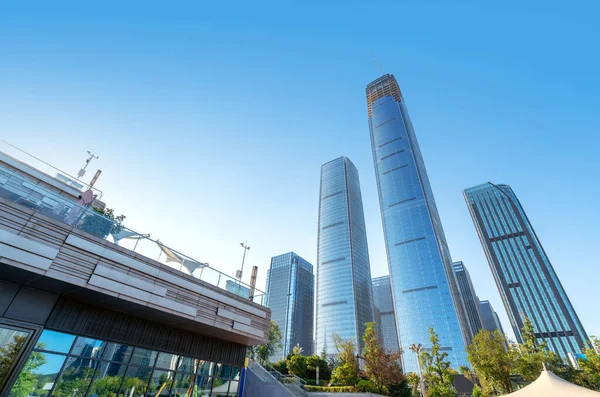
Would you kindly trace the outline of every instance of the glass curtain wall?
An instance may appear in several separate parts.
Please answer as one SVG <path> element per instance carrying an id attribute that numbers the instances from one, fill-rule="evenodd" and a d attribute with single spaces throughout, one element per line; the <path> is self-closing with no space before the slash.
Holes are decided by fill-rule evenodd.
<path id="1" fill-rule="evenodd" d="M 183 356 L 85 337 L 45 330 L 39 340 L 11 389 L 8 397 L 46 397 L 50 396 L 63 397 L 164 397 L 187 396 L 191 397 L 212 396 L 237 396 L 240 368 Z"/>

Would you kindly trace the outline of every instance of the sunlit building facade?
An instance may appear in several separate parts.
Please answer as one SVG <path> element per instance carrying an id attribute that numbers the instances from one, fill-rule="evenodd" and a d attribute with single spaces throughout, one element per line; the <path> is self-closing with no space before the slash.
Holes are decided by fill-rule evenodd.
<path id="1" fill-rule="evenodd" d="M 372 279 L 372 288 L 374 307 L 374 317 L 380 339 L 383 346 L 386 352 L 395 352 L 399 350 L 399 342 L 396 327 L 396 321 L 395 317 L 391 285 L 389 276 L 383 276 Z"/>
<path id="2" fill-rule="evenodd" d="M 531 319 L 538 342 L 546 341 L 550 349 L 567 361 L 569 353 L 579 353 L 588 341 L 588 337 L 572 305 L 521 204 L 510 186 L 502 184 L 496 185 L 488 182 L 465 190 L 464 195 L 505 307 L 513 330 L 518 341 L 522 342 L 521 331 L 526 317 Z"/>
<path id="3" fill-rule="evenodd" d="M 324 351 L 329 355 L 336 355 L 337 351 L 334 346 L 333 335 L 337 333 L 341 338 L 353 340 L 359 352 L 362 348 L 362 338 L 365 328 L 365 323 L 373 321 L 373 310 L 370 267 L 364 216 L 358 172 L 353 163 L 347 157 L 340 157 L 323 165 L 321 169 L 318 232 L 317 288 L 316 305 L 316 333 L 317 355 Z"/>
<path id="4" fill-rule="evenodd" d="M 480 309 L 479 299 L 476 294 L 470 275 L 466 267 L 462 261 L 453 262 L 453 266 L 461 297 L 466 310 L 467 318 L 471 329 L 471 333 L 474 337 L 482 328 L 482 323 Z"/>
<path id="5" fill-rule="evenodd" d="M 426 349 L 431 346 L 428 330 L 431 326 L 438 333 L 442 348 L 446 352 L 453 368 L 468 364 L 464 346 L 470 337 L 470 331 L 453 273 L 452 262 L 423 160 L 401 91 L 394 77 L 387 74 L 368 84 L 366 88 L 370 133 L 389 268 L 394 299 L 397 327 L 402 350 L 407 353 L 411 344 L 420 342 Z M 403 366 L 406 372 L 417 372 L 418 364 L 414 354 L 403 354 Z"/>
<path id="6" fill-rule="evenodd" d="M 281 360 L 291 353 L 293 348 L 298 345 L 303 349 L 303 355 L 308 356 L 313 354 L 314 297 L 314 283 L 313 266 L 293 251 L 285 254 L 272 257 L 270 267 L 267 274 L 266 291 L 266 304 L 271 310 L 271 319 L 277 324 L 282 335 L 281 347 L 277 349 L 271 358 L 273 362 Z"/>

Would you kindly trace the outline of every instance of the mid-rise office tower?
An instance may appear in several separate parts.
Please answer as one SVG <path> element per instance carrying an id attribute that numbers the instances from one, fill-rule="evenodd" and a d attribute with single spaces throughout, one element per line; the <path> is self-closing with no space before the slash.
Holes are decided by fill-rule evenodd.
<path id="1" fill-rule="evenodd" d="M 482 325 L 483 329 L 491 331 L 499 330 L 502 334 L 504 331 L 497 314 L 494 310 L 491 304 L 488 300 L 483 300 L 479 302 L 481 315 Z"/>
<path id="2" fill-rule="evenodd" d="M 374 308 L 374 318 L 382 345 L 386 352 L 395 352 L 399 350 L 399 346 L 393 302 L 392 291 L 389 276 L 383 276 L 372 279 L 372 288 Z"/>
<path id="3" fill-rule="evenodd" d="M 277 324 L 282 335 L 281 346 L 270 359 L 273 361 L 277 361 L 285 358 L 292 350 L 294 346 L 299 345 L 303 350 L 303 354 L 308 356 L 313 354 L 314 282 L 313 268 L 311 264 L 293 252 L 272 257 L 270 268 L 267 273 L 266 296 L 266 304 L 272 311 L 271 319 Z"/>
<path id="4" fill-rule="evenodd" d="M 409 345 L 420 342 L 425 348 L 431 347 L 428 330 L 432 326 L 439 335 L 440 342 L 454 369 L 467 364 L 465 345 L 470 334 L 465 313 L 453 273 L 452 262 L 423 160 L 401 91 L 394 77 L 387 74 L 368 84 L 366 90 L 370 132 L 386 246 L 389 269 L 394 297 L 396 318 L 401 348 L 405 352 L 410 352 Z M 403 367 L 406 372 L 417 372 L 418 366 L 415 354 L 403 354 Z"/>
<path id="5" fill-rule="evenodd" d="M 522 342 L 521 333 L 525 316 L 531 320 L 538 341 L 547 341 L 550 349 L 566 360 L 569 353 L 580 352 L 588 339 L 587 335 L 540 242 L 519 201 L 510 186 L 487 183 L 464 190 L 464 195 L 513 329 L 518 341 Z"/>
<path id="6" fill-rule="evenodd" d="M 358 172 L 353 163 L 347 157 L 340 157 L 323 165 L 321 171 L 318 230 L 317 295 L 316 302 L 316 333 L 317 355 L 324 351 L 329 355 L 337 355 L 332 336 L 336 334 L 345 339 L 352 339 L 357 347 L 357 352 L 362 350 L 365 323 L 373 321 L 373 310 L 370 268 L 365 224 Z"/>
<path id="7" fill-rule="evenodd" d="M 483 328 L 482 325 L 479 300 L 475 292 L 468 270 L 461 260 L 453 263 L 453 266 L 462 300 L 466 309 L 467 319 L 469 323 L 471 334 L 473 337 Z"/>

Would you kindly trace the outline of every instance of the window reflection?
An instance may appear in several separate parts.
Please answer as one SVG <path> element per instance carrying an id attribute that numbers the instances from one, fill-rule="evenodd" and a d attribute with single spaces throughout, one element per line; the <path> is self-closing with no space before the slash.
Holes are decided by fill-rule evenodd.
<path id="1" fill-rule="evenodd" d="M 121 393 L 128 397 L 139 397 L 144 396 L 147 390 L 148 383 L 152 369 L 143 367 L 134 367 L 130 366 L 127 370 L 125 378 L 124 378 L 121 390 Z"/>
<path id="2" fill-rule="evenodd" d="M 106 397 L 123 397 L 123 393 L 119 393 L 121 385 L 126 369 L 126 365 L 115 363 L 102 362 L 97 371 L 92 385 L 88 393 L 88 396 Z"/>
<path id="3" fill-rule="evenodd" d="M 205 361 L 201 360 L 200 363 L 197 373 L 200 375 L 206 375 L 204 376 L 212 375 L 214 365 L 215 364 L 209 361 Z"/>
<path id="4" fill-rule="evenodd" d="M 22 350 L 26 343 L 29 336 L 29 332 L 22 331 L 13 329 L 0 327 L 0 390 L 2 390 L 12 367 L 20 355 Z"/>
<path id="5" fill-rule="evenodd" d="M 146 366 L 154 366 L 154 364 L 158 355 L 158 352 L 150 350 L 139 348 L 135 348 L 133 355 L 131 359 L 131 364 Z"/>
<path id="6" fill-rule="evenodd" d="M 101 358 L 103 353 L 106 342 L 90 338 L 82 337 L 78 337 L 75 342 L 72 349 L 70 354 L 94 358 Z"/>
<path id="7" fill-rule="evenodd" d="M 104 360 L 115 361 L 126 363 L 128 363 L 134 349 L 132 346 L 122 344 L 112 343 L 108 343 L 105 349 Z"/>
<path id="8" fill-rule="evenodd" d="M 169 396 L 171 387 L 173 382 L 174 373 L 171 371 L 155 370 L 152 375 L 148 389 L 147 396 L 152 397 L 165 396 Z"/>
<path id="9" fill-rule="evenodd" d="M 181 357 L 177 370 L 183 372 L 195 373 L 197 370 L 199 366 L 202 361 L 200 360 L 195 359 L 187 357 Z"/>
<path id="10" fill-rule="evenodd" d="M 52 397 L 81 397 L 85 395 L 94 374 L 97 362 L 85 359 L 74 357 L 69 357 L 67 361 L 60 377 L 52 393 Z"/>
<path id="11" fill-rule="evenodd" d="M 44 330 L 42 333 L 36 346 L 36 348 L 44 350 L 62 353 L 68 353 L 76 336 L 63 333 L 48 330 Z"/>
<path id="12" fill-rule="evenodd" d="M 196 377 L 195 388 L 198 391 L 198 395 L 203 397 L 205 396 L 209 396 L 211 391 L 212 380 L 213 379 L 206 376 L 199 375 Z"/>
<path id="13" fill-rule="evenodd" d="M 175 370 L 179 359 L 179 356 L 173 354 L 161 352 L 158 357 L 158 359 L 156 363 L 156 367 L 168 369 L 173 370 Z"/>
<path id="14" fill-rule="evenodd" d="M 50 391 L 59 372 L 67 356 L 33 351 L 20 373 L 9 394 L 9 397 L 46 397 Z"/>
<path id="15" fill-rule="evenodd" d="M 238 386 L 237 379 L 229 380 L 239 375 L 240 368 L 207 361 L 110 342 L 49 331 L 44 331 L 36 347 L 29 357 L 7 397 L 203 397 L 236 395 Z M 10 342 L 12 337 L 22 335 L 11 330 L 10 334 L 0 329 L 0 348 Z M 49 348 L 64 352 L 59 353 L 44 351 Z M 4 358 L 4 351 L 0 350 L 0 358 Z"/>
<path id="16" fill-rule="evenodd" d="M 179 373 L 176 377 L 171 391 L 171 396 L 174 397 L 189 396 L 193 396 L 195 378 L 194 374 L 183 373 Z"/>

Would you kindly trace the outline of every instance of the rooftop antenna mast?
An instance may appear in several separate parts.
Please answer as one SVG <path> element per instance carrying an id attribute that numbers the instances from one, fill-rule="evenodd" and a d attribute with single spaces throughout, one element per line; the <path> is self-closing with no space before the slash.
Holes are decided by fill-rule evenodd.
<path id="1" fill-rule="evenodd" d="M 382 74 L 382 76 L 386 74 L 385 73 L 383 69 L 377 59 L 373 51 L 371 49 L 370 51 L 374 59 Z"/>
<path id="2" fill-rule="evenodd" d="M 76 180 L 78 180 L 85 175 L 86 169 L 90 162 L 94 159 L 99 159 L 99 156 L 98 156 L 90 151 L 87 151 L 87 152 L 90 157 L 87 160 L 86 158 L 86 163 L 84 167 L 83 168 L 79 170 Z"/>

